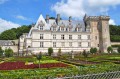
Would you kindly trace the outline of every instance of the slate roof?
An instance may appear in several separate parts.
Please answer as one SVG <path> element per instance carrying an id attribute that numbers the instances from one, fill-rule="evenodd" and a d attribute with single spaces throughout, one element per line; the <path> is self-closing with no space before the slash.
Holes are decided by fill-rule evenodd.
<path id="1" fill-rule="evenodd" d="M 0 40 L 0 46 L 9 46 L 14 45 L 13 41 L 9 40 Z"/>

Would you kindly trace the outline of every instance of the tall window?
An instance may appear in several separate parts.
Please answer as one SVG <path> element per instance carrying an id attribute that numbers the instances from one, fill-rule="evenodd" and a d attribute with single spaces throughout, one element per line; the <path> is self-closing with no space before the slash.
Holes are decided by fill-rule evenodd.
<path id="1" fill-rule="evenodd" d="M 78 42 L 78 47 L 81 47 L 81 42 Z"/>
<path id="2" fill-rule="evenodd" d="M 69 35 L 69 39 L 72 39 L 72 35 Z"/>
<path id="3" fill-rule="evenodd" d="M 88 43 L 88 47 L 90 47 L 91 46 L 89 41 Z"/>
<path id="4" fill-rule="evenodd" d="M 40 34 L 40 39 L 43 39 L 43 34 Z"/>
<path id="5" fill-rule="evenodd" d="M 65 42 L 62 42 L 61 45 L 63 47 L 65 47 Z"/>
<path id="6" fill-rule="evenodd" d="M 40 47 L 43 47 L 43 42 L 40 42 Z"/>
<path id="7" fill-rule="evenodd" d="M 72 42 L 69 42 L 69 46 L 72 47 Z"/>
<path id="8" fill-rule="evenodd" d="M 56 35 L 54 33 L 53 35 L 53 39 L 56 39 Z"/>
<path id="9" fill-rule="evenodd" d="M 40 26 L 40 30 L 43 30 L 43 26 Z"/>
<path id="10" fill-rule="evenodd" d="M 56 42 L 53 42 L 53 47 L 56 47 Z"/>
<path id="11" fill-rule="evenodd" d="M 64 35 L 61 35 L 61 39 L 65 40 L 64 39 Z"/>
<path id="12" fill-rule="evenodd" d="M 89 38 L 87 39 L 90 39 L 90 35 L 86 36 Z"/>
<path id="13" fill-rule="evenodd" d="M 81 35 L 78 35 L 78 39 L 81 39 Z"/>

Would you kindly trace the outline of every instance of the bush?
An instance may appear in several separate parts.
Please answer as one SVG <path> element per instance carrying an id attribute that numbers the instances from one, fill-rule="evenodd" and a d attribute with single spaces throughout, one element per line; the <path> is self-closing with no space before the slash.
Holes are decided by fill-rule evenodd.
<path id="1" fill-rule="evenodd" d="M 13 51 L 10 47 L 9 49 L 5 49 L 5 56 L 8 57 L 12 57 L 13 55 Z"/>
<path id="2" fill-rule="evenodd" d="M 114 51 L 113 50 L 111 46 L 110 45 L 107 49 L 108 53 L 112 52 L 111 53 Z"/>
<path id="3" fill-rule="evenodd" d="M 91 48 L 90 50 L 90 54 L 91 53 L 93 54 L 97 52 L 97 48 Z"/>
<path id="4" fill-rule="evenodd" d="M 118 52 L 119 54 L 120 52 L 120 45 L 117 50 Z"/>
<path id="5" fill-rule="evenodd" d="M 0 48 L 0 56 L 4 55 L 3 54 L 3 51 L 1 47 Z"/>
<path id="6" fill-rule="evenodd" d="M 53 52 L 53 48 L 51 47 L 49 48 L 48 49 L 48 55 L 51 56 Z"/>
<path id="7" fill-rule="evenodd" d="M 120 45 L 112 45 L 112 47 L 119 47 Z"/>
<path id="8" fill-rule="evenodd" d="M 88 52 L 87 54 L 86 50 L 83 51 L 83 55 L 86 59 L 88 56 Z"/>
<path id="9" fill-rule="evenodd" d="M 61 56 L 61 49 L 59 47 L 58 52 L 58 56 Z"/>

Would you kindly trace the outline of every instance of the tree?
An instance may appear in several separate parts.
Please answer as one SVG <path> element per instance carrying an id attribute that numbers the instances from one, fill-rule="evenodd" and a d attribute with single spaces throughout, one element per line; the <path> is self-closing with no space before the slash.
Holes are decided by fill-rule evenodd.
<path id="1" fill-rule="evenodd" d="M 111 46 L 110 45 L 107 49 L 108 53 L 112 52 L 111 53 L 114 51 L 113 50 Z"/>
<path id="2" fill-rule="evenodd" d="M 48 52 L 49 56 L 51 56 L 53 52 L 53 48 L 51 46 L 49 49 L 48 47 Z"/>
<path id="3" fill-rule="evenodd" d="M 97 48 L 91 48 L 90 50 L 90 54 L 91 53 L 93 54 L 97 52 Z"/>
<path id="4" fill-rule="evenodd" d="M 12 57 L 13 55 L 13 50 L 10 48 L 6 49 L 5 50 L 5 56 L 8 57 Z"/>
<path id="5" fill-rule="evenodd" d="M 3 54 L 3 51 L 1 47 L 0 48 L 0 56 L 4 55 Z"/>
<path id="6" fill-rule="evenodd" d="M 3 31 L 0 35 L 0 40 L 13 40 L 17 39 L 24 33 L 28 33 L 32 26 L 33 25 L 22 25 L 22 26 L 17 28 L 13 28 L 8 30 Z"/>
<path id="7" fill-rule="evenodd" d="M 40 61 L 42 58 L 42 56 L 41 51 L 36 57 L 38 61 L 39 59 L 39 69 L 40 67 Z"/>
<path id="8" fill-rule="evenodd" d="M 82 54 L 86 59 L 88 56 L 88 54 L 85 49 Z"/>
<path id="9" fill-rule="evenodd" d="M 18 39 L 16 37 L 16 33 L 12 30 L 7 30 L 3 32 L 0 34 L 0 39 L 3 40 L 11 40 Z"/>
<path id="10" fill-rule="evenodd" d="M 61 48 L 59 48 L 58 51 L 58 56 L 61 56 Z"/>
<path id="11" fill-rule="evenodd" d="M 118 52 L 119 54 L 120 52 L 120 45 L 117 50 Z"/>

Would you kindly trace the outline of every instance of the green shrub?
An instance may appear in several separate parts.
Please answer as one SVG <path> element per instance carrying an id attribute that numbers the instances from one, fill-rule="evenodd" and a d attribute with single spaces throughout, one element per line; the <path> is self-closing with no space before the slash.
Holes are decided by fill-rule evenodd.
<path id="1" fill-rule="evenodd" d="M 114 51 L 113 50 L 111 46 L 110 45 L 107 49 L 108 53 L 112 52 L 111 53 Z"/>
<path id="2" fill-rule="evenodd" d="M 5 56 L 8 57 L 12 57 L 13 55 L 13 50 L 10 48 L 6 49 L 5 50 Z"/>
<path id="3" fill-rule="evenodd" d="M 4 55 L 3 54 L 3 51 L 1 47 L 0 48 L 0 56 Z"/>
<path id="4" fill-rule="evenodd" d="M 86 59 L 88 56 L 88 54 L 85 49 L 82 54 Z"/>
<path id="5" fill-rule="evenodd" d="M 93 54 L 97 52 L 97 48 L 91 48 L 90 50 L 90 54 L 91 53 Z"/>
<path id="6" fill-rule="evenodd" d="M 51 56 L 53 52 L 53 48 L 51 47 L 49 48 L 48 49 L 48 55 Z"/>
<path id="7" fill-rule="evenodd" d="M 61 56 L 61 48 L 59 48 L 58 51 L 58 56 Z"/>
<path id="8" fill-rule="evenodd" d="M 120 45 L 110 45 L 113 47 L 119 47 Z"/>
<path id="9" fill-rule="evenodd" d="M 120 45 L 117 50 L 118 52 L 119 54 L 120 52 Z"/>

